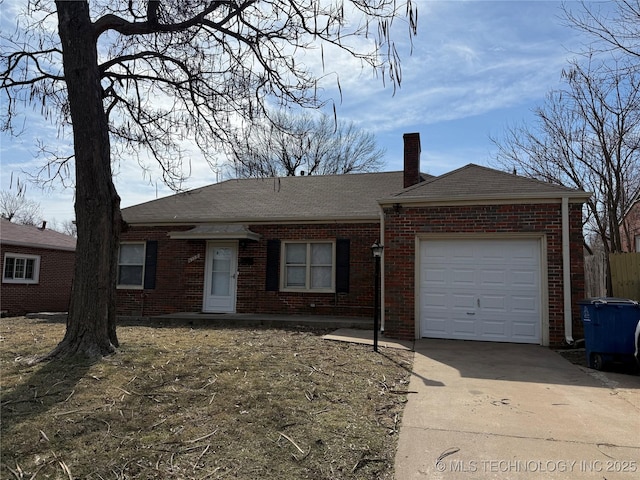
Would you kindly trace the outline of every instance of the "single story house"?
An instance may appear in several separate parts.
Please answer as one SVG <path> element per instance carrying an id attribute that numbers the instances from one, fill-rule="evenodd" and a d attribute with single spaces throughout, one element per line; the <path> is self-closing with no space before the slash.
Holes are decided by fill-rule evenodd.
<path id="1" fill-rule="evenodd" d="M 0 291 L 0 308 L 4 314 L 12 316 L 35 312 L 56 312 L 67 311 L 71 294 L 75 260 L 76 239 L 72 236 L 47 229 L 43 226 L 39 227 L 16 224 L 2 218 L 0 222 L 0 255 L 3 261 L 2 280 Z"/>
<path id="2" fill-rule="evenodd" d="M 129 226 L 123 234 L 119 257 L 118 310 L 119 315 L 147 316 L 184 312 L 308 314 L 373 317 L 375 265 L 370 247 L 378 240 L 383 245 L 381 289 L 381 326 L 386 336 L 403 339 L 426 337 L 515 342 L 555 345 L 573 341 L 574 328 L 581 328 L 576 302 L 584 296 L 582 205 L 589 194 L 472 164 L 438 177 L 420 173 L 420 137 L 417 133 L 404 135 L 404 171 L 394 172 L 231 180 L 123 209 L 123 217 Z"/>

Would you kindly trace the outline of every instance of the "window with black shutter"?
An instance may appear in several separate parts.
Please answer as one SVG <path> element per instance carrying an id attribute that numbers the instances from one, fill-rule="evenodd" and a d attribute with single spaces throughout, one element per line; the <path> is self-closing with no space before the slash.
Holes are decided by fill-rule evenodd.
<path id="1" fill-rule="evenodd" d="M 156 289 L 157 258 L 158 242 L 154 240 L 145 242 L 124 242 L 120 245 L 118 257 L 118 288 L 143 289 Z"/>

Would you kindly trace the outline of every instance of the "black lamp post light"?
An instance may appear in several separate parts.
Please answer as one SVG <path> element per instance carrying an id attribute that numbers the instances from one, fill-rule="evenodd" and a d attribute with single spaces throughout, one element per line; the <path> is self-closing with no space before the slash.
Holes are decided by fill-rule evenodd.
<path id="1" fill-rule="evenodd" d="M 373 342 L 374 352 L 378 352 L 378 335 L 380 320 L 380 281 L 381 257 L 384 248 L 377 239 L 371 248 L 375 263 L 374 309 L 374 337 Z"/>

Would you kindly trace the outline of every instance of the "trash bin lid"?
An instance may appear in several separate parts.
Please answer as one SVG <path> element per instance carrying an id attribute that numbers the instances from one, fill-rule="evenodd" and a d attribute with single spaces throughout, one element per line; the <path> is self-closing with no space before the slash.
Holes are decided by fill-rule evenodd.
<path id="1" fill-rule="evenodd" d="M 594 297 L 592 298 L 588 298 L 580 301 L 577 303 L 581 305 L 594 304 L 601 304 L 624 305 L 640 305 L 637 301 L 630 299 L 614 297 Z"/>

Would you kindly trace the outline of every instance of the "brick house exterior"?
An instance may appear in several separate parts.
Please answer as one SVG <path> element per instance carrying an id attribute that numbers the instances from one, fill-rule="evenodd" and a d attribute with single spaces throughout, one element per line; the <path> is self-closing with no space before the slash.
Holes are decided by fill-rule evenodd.
<path id="1" fill-rule="evenodd" d="M 122 216 L 129 225 L 122 237 L 123 244 L 138 245 L 154 258 L 145 258 L 144 272 L 153 271 L 153 283 L 138 277 L 139 286 L 118 286 L 118 314 L 125 316 L 146 316 L 183 312 L 216 311 L 271 314 L 309 314 L 362 317 L 372 317 L 374 294 L 374 266 L 370 247 L 380 236 L 380 211 L 376 198 L 402 189 L 403 171 L 371 174 L 232 180 L 125 209 Z M 284 285 L 286 244 L 323 244 L 331 249 L 331 281 L 322 289 Z M 206 281 L 211 278 L 211 247 L 233 248 L 234 266 L 231 272 L 234 294 L 233 304 L 220 308 L 206 305 Z M 166 222 L 168 216 L 178 221 Z"/>
<path id="2" fill-rule="evenodd" d="M 429 306 L 425 307 L 419 278 L 432 271 L 420 263 L 423 250 L 430 253 L 433 239 L 494 240 L 516 251 L 523 246 L 532 252 L 534 262 L 525 269 L 506 268 L 498 275 L 530 275 L 534 293 L 513 295 L 504 302 L 520 301 L 512 310 L 524 309 L 522 301 L 536 304 L 525 322 L 504 320 L 503 324 L 515 333 L 468 339 L 508 341 L 558 345 L 579 337 L 581 326 L 575 302 L 583 297 L 584 282 L 581 223 L 583 202 L 589 197 L 585 193 L 470 164 L 438 178 L 420 173 L 420 141 L 418 134 L 405 134 L 405 166 L 403 172 L 233 180 L 124 209 L 123 216 L 129 227 L 123 235 L 119 267 L 123 279 L 118 287 L 118 311 L 120 315 L 149 316 L 182 312 L 309 314 L 373 318 L 374 264 L 370 247 L 377 239 L 384 245 L 382 276 L 382 328 L 386 336 L 407 339 L 429 336 Z M 479 306 L 497 296 L 483 291 L 476 300 Z M 477 250 L 485 243 L 467 244 Z M 477 318 L 486 315 L 479 307 Z M 231 299 L 217 294 L 226 291 Z M 450 338 L 467 338 L 456 333 Z"/>
<path id="3" fill-rule="evenodd" d="M 259 240 L 239 243 L 238 249 L 236 313 L 293 314 L 308 314 L 367 317 L 373 313 L 373 271 L 369 247 L 379 235 L 379 225 L 372 223 L 350 224 L 249 225 L 250 230 L 261 235 Z M 208 240 L 204 239 L 172 239 L 168 236 L 176 228 L 158 227 L 133 227 L 124 235 L 127 241 L 157 241 L 157 258 L 155 287 L 151 289 L 118 289 L 118 314 L 126 316 L 149 316 L 185 312 L 197 312 L 203 309 L 203 283 Z M 350 239 L 350 284 L 347 291 L 331 293 L 283 292 L 266 289 L 267 269 L 267 250 L 269 242 L 282 239 L 307 239 Z M 183 226 L 180 231 L 187 231 L 194 226 Z"/>
<path id="4" fill-rule="evenodd" d="M 536 204 L 534 209 L 530 204 L 517 205 L 507 204 L 503 205 L 468 205 L 458 206 L 412 207 L 397 211 L 388 207 L 384 209 L 385 221 L 385 231 L 386 331 L 391 337 L 410 338 L 414 335 L 414 316 L 415 238 L 443 235 L 448 238 L 453 234 L 467 238 L 520 234 L 529 231 L 535 236 L 543 234 L 546 238 L 546 248 L 548 256 L 548 304 L 549 343 L 553 345 L 563 344 L 564 339 L 562 261 L 562 242 L 561 225 L 557 220 L 560 216 L 560 204 Z M 584 272 L 581 229 L 581 204 L 572 204 L 570 215 L 572 220 L 571 257 L 571 278 L 572 292 L 571 297 L 573 328 L 577 338 L 581 337 L 582 327 L 577 302 L 583 298 L 584 284 Z"/>
<path id="5" fill-rule="evenodd" d="M 1 310 L 5 315 L 21 315 L 34 312 L 63 312 L 68 310 L 75 264 L 75 238 L 61 233 L 32 226 L 17 225 L 2 218 L 0 234 L 0 256 L 3 262 L 3 273 L 0 296 Z M 22 268 L 23 263 L 27 268 Z"/>
<path id="6" fill-rule="evenodd" d="M 640 252 L 640 195 L 637 197 L 625 214 L 620 226 L 620 230 L 623 252 Z"/>

